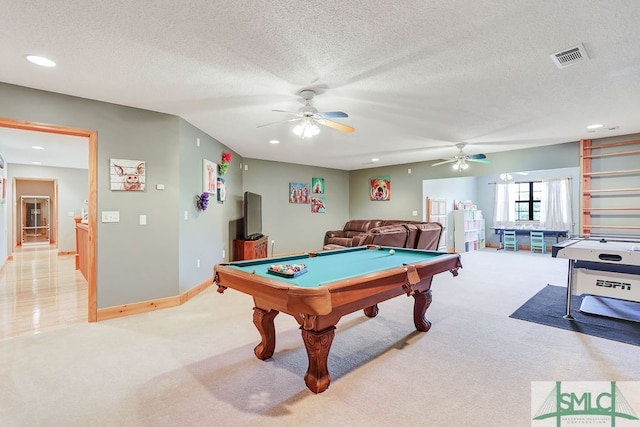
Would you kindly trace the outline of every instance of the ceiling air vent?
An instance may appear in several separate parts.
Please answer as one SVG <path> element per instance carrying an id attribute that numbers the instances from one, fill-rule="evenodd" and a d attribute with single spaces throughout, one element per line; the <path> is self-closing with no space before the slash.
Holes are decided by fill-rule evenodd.
<path id="1" fill-rule="evenodd" d="M 551 55 L 550 56 L 552 60 L 558 68 L 564 68 L 574 64 L 583 60 L 589 59 L 588 55 L 583 45 L 581 43 L 575 47 L 558 52 Z"/>

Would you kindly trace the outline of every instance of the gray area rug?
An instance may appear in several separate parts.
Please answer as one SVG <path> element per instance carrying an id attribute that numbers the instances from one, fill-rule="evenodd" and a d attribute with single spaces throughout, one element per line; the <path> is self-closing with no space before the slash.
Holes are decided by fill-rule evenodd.
<path id="1" fill-rule="evenodd" d="M 513 313 L 509 317 L 554 327 L 625 343 L 640 346 L 640 325 L 635 322 L 584 313 L 578 311 L 583 297 L 574 295 L 572 301 L 572 316 L 576 319 L 570 320 L 563 317 L 566 310 L 566 287 L 547 285 Z"/>

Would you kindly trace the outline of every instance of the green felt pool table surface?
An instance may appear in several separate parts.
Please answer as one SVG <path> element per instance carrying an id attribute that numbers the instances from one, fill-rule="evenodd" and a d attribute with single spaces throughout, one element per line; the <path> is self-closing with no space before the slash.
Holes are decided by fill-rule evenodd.
<path id="1" fill-rule="evenodd" d="M 442 252 L 381 247 L 371 250 L 366 247 L 353 248 L 317 253 L 315 257 L 306 254 L 284 257 L 246 261 L 230 264 L 230 267 L 246 272 L 276 280 L 281 280 L 285 285 L 309 288 L 321 286 L 340 280 L 364 275 L 399 266 L 424 262 L 446 254 Z M 268 272 L 270 266 L 281 264 L 305 264 L 307 272 L 292 278 L 279 276 Z M 394 255 L 389 253 L 391 249 L 395 251 Z"/>

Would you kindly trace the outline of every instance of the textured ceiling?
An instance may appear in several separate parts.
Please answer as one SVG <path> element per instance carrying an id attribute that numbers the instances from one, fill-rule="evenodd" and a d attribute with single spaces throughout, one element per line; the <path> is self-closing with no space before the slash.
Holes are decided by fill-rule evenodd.
<path id="1" fill-rule="evenodd" d="M 468 154 L 486 153 L 593 138 L 640 132 L 640 3 L 636 0 L 452 0 L 437 2 L 415 0 L 394 2 L 262 0 L 218 1 L 190 0 L 123 1 L 69 0 L 1 0 L 0 81 L 40 89 L 173 114 L 182 117 L 243 156 L 349 170 L 372 167 L 371 157 L 381 158 L 375 166 L 432 160 L 456 154 L 455 143 L 466 142 Z M 336 120 L 357 129 L 349 135 L 324 126 L 312 140 L 301 140 L 290 131 L 295 123 L 288 122 L 257 128 L 263 124 L 287 120 L 293 116 L 271 110 L 297 111 L 303 104 L 298 92 L 309 87 L 319 92 L 312 103 L 319 111 L 345 111 L 350 117 Z M 560 70 L 555 66 L 549 55 L 583 43 L 590 58 Z M 37 67 L 27 62 L 23 56 L 34 53 L 49 57 L 59 64 L 54 70 Z M 588 133 L 587 124 L 604 123 L 604 130 Z M 279 145 L 268 144 L 271 139 L 281 140 Z"/>

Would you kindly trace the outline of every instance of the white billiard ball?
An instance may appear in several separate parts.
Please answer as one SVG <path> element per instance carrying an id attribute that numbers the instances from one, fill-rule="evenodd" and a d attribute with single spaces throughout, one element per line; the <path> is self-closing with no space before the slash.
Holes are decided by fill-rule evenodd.
<path id="1" fill-rule="evenodd" d="M 389 254 L 392 255 L 396 254 L 395 253 L 395 251 L 396 250 L 393 249 L 389 250 Z"/>

